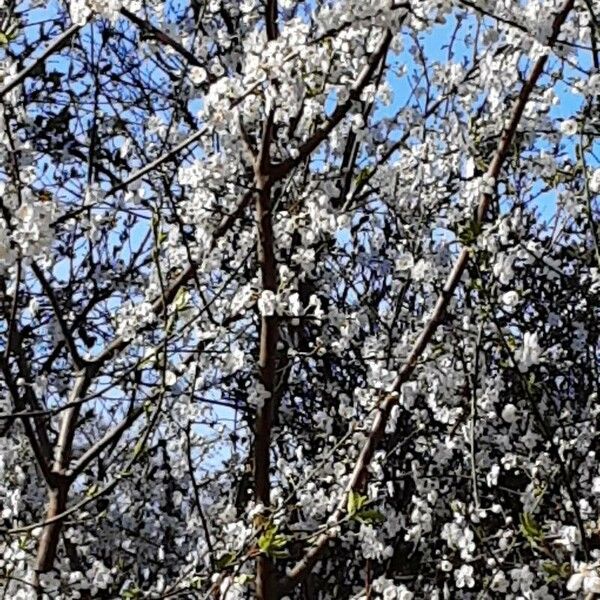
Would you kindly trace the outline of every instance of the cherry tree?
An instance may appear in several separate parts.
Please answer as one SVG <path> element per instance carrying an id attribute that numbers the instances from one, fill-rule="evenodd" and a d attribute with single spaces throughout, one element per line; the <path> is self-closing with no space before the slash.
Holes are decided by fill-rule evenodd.
<path id="1" fill-rule="evenodd" d="M 0 584 L 5 598 L 213 598 L 230 599 L 592 598 L 600 593 L 599 342 L 600 270 L 600 2 L 596 0 L 246 0 L 0 1 Z"/>

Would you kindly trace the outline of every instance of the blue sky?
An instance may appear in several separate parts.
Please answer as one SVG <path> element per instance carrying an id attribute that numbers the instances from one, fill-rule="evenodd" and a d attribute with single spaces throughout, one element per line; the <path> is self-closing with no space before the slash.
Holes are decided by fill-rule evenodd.
<path id="1" fill-rule="evenodd" d="M 392 116 L 409 99 L 411 92 L 407 79 L 412 76 L 413 71 L 418 69 L 418 65 L 408 51 L 404 50 L 401 54 L 391 59 L 389 64 L 393 67 L 403 65 L 408 69 L 403 77 L 397 77 L 391 68 L 388 77 L 394 92 L 394 100 L 388 108 L 379 108 L 374 115 L 375 120 Z M 456 17 L 449 17 L 445 24 L 441 24 L 432 32 L 419 35 L 429 63 L 437 61 L 447 63 L 447 47 L 453 36 L 457 24 Z M 569 117 L 577 113 L 581 107 L 582 97 L 572 93 L 570 84 L 559 82 L 555 86 L 561 102 L 552 109 L 551 116 L 558 118 Z M 473 34 L 477 19 L 470 17 L 462 22 L 461 31 L 454 41 L 454 62 L 461 62 L 463 58 L 471 56 L 472 49 L 464 43 L 464 35 L 470 26 Z M 550 220 L 556 211 L 555 195 L 553 191 L 539 197 L 537 201 L 537 209 L 545 220 Z M 29 13 L 29 22 L 40 23 L 56 13 L 57 4 L 52 0 L 42 8 L 36 9 Z M 68 66 L 66 59 L 56 55 L 47 60 L 47 72 L 55 70 L 65 73 Z M 140 223 L 132 235 L 133 244 L 137 246 L 147 230 L 149 223 Z M 592 67 L 589 52 L 579 51 L 577 59 L 579 67 L 586 69 Z M 574 157 L 576 138 L 565 140 L 564 152 Z M 576 78 L 577 71 L 571 67 L 566 67 L 564 72 L 567 79 Z M 60 280 L 66 273 L 66 266 L 56 265 L 55 274 Z M 190 103 L 191 110 L 196 113 L 201 106 L 201 100 L 195 100 Z M 220 416 L 231 416 L 232 412 L 220 408 Z M 338 239 L 342 244 L 348 241 L 342 236 Z M 485 19 L 485 23 L 493 26 L 491 19 Z M 595 164 L 590 157 L 588 164 Z M 47 176 L 51 177 L 53 172 L 49 171 Z M 33 29 L 25 28 L 33 34 Z M 86 26 L 88 33 L 91 26 Z"/>

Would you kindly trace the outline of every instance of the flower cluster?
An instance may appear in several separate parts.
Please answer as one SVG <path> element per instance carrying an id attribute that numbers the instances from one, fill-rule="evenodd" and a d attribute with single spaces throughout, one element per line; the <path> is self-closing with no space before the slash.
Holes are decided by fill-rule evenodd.
<path id="1" fill-rule="evenodd" d="M 450 1 L 341 0 L 333 2 L 209 0 L 205 2 L 5 1 L 0 33 L 0 422 L 0 591 L 8 598 L 270 597 L 393 600 L 465 598 L 554 599 L 600 594 L 600 470 L 598 466 L 600 353 L 600 131 L 598 50 L 594 34 L 599 0 Z"/>

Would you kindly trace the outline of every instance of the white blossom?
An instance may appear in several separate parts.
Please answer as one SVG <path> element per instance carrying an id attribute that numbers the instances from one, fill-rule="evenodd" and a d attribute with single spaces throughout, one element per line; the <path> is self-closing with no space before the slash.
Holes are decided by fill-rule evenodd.
<path id="1" fill-rule="evenodd" d="M 518 409 L 514 404 L 510 403 L 504 406 L 502 410 L 502 414 L 501 415 L 503 420 L 508 423 L 512 423 L 516 421 L 518 417 Z"/>
<path id="2" fill-rule="evenodd" d="M 516 353 L 516 357 L 521 371 L 527 371 L 532 366 L 538 364 L 541 358 L 542 350 L 539 345 L 537 332 L 532 333 L 528 332 L 524 333 L 522 345 Z"/>
<path id="3" fill-rule="evenodd" d="M 578 127 L 577 121 L 573 119 L 565 119 L 560 125 L 560 129 L 562 133 L 568 136 L 572 136 L 577 133 Z"/>

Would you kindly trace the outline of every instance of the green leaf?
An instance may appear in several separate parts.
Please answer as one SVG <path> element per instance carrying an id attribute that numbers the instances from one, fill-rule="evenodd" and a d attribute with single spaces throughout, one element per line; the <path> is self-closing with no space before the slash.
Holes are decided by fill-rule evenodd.
<path id="1" fill-rule="evenodd" d="M 536 522 L 532 514 L 525 512 L 520 517 L 520 527 L 522 533 L 532 546 L 535 546 L 543 542 L 544 538 L 544 534 L 542 529 Z"/>
<path id="2" fill-rule="evenodd" d="M 554 561 L 547 561 L 543 563 L 542 567 L 546 575 L 546 580 L 550 583 L 555 582 L 566 579 L 570 576 L 571 572 L 571 566 L 569 562 L 558 563 Z"/>
<path id="3" fill-rule="evenodd" d="M 350 517 L 354 518 L 364 505 L 367 499 L 366 496 L 363 496 L 353 490 L 350 490 L 347 500 L 347 511 Z"/>
<path id="4" fill-rule="evenodd" d="M 367 524 L 383 523 L 387 520 L 384 515 L 379 511 L 375 509 L 370 510 L 366 509 L 358 512 L 355 514 L 356 519 Z"/>
<path id="5" fill-rule="evenodd" d="M 372 170 L 372 168 L 368 167 L 364 167 L 366 168 L 361 169 L 355 179 L 355 184 L 358 188 L 371 174 Z"/>
<path id="6" fill-rule="evenodd" d="M 93 484 L 86 490 L 85 495 L 88 497 L 92 497 L 98 492 L 99 488 L 98 484 Z"/>
<path id="7" fill-rule="evenodd" d="M 189 301 L 189 292 L 183 287 L 178 290 L 174 300 L 174 305 L 177 311 L 181 311 L 185 309 Z"/>
<path id="8" fill-rule="evenodd" d="M 527 381 L 527 388 L 530 393 L 534 393 L 538 387 L 538 385 L 536 381 L 535 373 L 531 373 Z"/>
<path id="9" fill-rule="evenodd" d="M 134 448 L 133 453 L 134 458 L 136 458 L 143 452 L 144 448 L 144 437 L 143 437 L 139 439 Z"/>
<path id="10" fill-rule="evenodd" d="M 276 525 L 270 525 L 259 538 L 257 543 L 261 552 L 273 558 L 286 557 L 287 553 L 284 549 L 288 542 L 287 538 L 283 535 L 277 533 L 278 529 Z"/>
<path id="11" fill-rule="evenodd" d="M 216 560 L 215 565 L 217 569 L 221 570 L 233 565 L 236 559 L 236 554 L 228 552 L 221 556 Z"/>
<path id="12" fill-rule="evenodd" d="M 0 31 L 0 46 L 4 46 L 8 45 L 9 41 L 10 41 L 9 38 L 4 32 Z"/>
<path id="13" fill-rule="evenodd" d="M 485 160 L 480 156 L 476 156 L 478 157 L 475 157 L 475 165 L 477 169 L 485 173 L 486 172 L 488 167 Z"/>
<path id="14" fill-rule="evenodd" d="M 472 220 L 460 227 L 458 233 L 458 237 L 462 244 L 466 246 L 472 245 L 476 240 L 480 233 L 481 229 L 481 225 L 474 220 Z"/>

